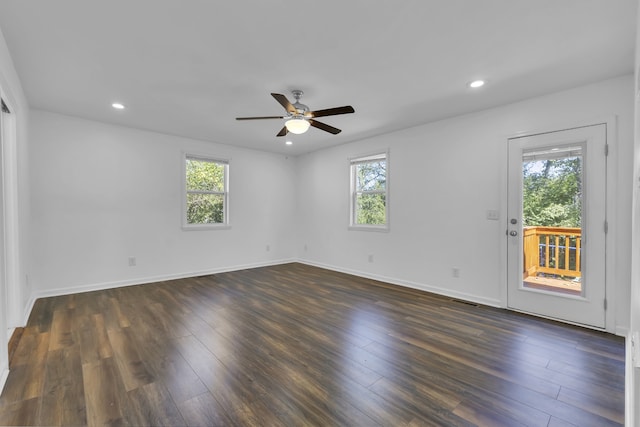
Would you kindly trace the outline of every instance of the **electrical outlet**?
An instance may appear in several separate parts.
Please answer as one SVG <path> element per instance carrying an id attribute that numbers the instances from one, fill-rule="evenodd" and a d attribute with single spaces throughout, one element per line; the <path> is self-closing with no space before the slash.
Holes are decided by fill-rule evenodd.
<path id="1" fill-rule="evenodd" d="M 374 261 L 374 256 L 375 255 L 372 254 L 368 255 L 368 261 L 369 263 L 373 263 Z"/>
<path id="2" fill-rule="evenodd" d="M 136 266 L 136 257 L 129 257 L 128 260 L 128 265 L 131 266 Z"/>
<path id="3" fill-rule="evenodd" d="M 459 278 L 460 276 L 460 269 L 456 267 L 453 267 L 452 270 L 452 276 L 455 278 Z"/>
<path id="4" fill-rule="evenodd" d="M 269 252 L 270 252 L 270 245 L 266 245 L 266 251 Z"/>

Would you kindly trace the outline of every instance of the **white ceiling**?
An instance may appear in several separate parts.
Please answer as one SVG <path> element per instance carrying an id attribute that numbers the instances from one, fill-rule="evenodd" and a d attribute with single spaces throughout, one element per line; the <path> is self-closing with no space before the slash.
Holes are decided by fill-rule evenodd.
<path id="1" fill-rule="evenodd" d="M 273 0 L 117 0 L 103 1 L 71 0 L 1 0 L 0 24 L 31 107 L 100 121 L 176 135 L 294 155 L 511 102 L 633 72 L 637 0 L 326 0 L 321 2 Z M 346 105 L 353 105 L 356 114 L 321 118 L 326 123 L 344 130 L 337 136 L 312 128 L 304 135 L 294 136 L 291 147 L 275 136 L 283 124 L 280 120 L 236 121 L 235 116 L 283 115 L 284 109 L 269 95 L 272 91 L 290 96 L 291 89 L 301 89 L 306 93 L 301 101 L 313 110 Z M 465 84 L 476 78 L 488 79 L 487 86 L 472 92 Z M 115 112 L 109 105 L 118 100 L 129 108 Z"/>

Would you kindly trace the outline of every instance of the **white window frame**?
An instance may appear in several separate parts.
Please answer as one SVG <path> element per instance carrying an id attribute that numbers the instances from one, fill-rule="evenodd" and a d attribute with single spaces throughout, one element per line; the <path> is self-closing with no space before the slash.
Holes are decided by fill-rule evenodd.
<path id="1" fill-rule="evenodd" d="M 349 225 L 348 230 L 354 230 L 367 231 L 388 232 L 390 228 L 390 155 L 389 150 L 386 150 L 358 156 L 349 159 L 350 187 L 350 197 Z M 386 164 L 385 183 L 385 190 L 360 191 L 356 191 L 356 165 L 380 160 L 384 159 Z M 359 224 L 356 222 L 357 216 L 357 196 L 360 194 L 385 194 L 385 224 Z"/>
<path id="2" fill-rule="evenodd" d="M 182 202 L 182 226 L 183 230 L 218 230 L 231 228 L 229 218 L 229 168 L 230 160 L 207 155 L 187 153 L 183 153 L 182 160 L 182 189 L 183 193 Z M 187 190 L 186 167 L 188 160 L 193 160 L 220 164 L 224 166 L 224 187 L 223 191 L 191 191 Z M 223 223 L 213 223 L 191 224 L 187 222 L 187 203 L 188 195 L 193 193 L 219 195 L 223 196 Z"/>

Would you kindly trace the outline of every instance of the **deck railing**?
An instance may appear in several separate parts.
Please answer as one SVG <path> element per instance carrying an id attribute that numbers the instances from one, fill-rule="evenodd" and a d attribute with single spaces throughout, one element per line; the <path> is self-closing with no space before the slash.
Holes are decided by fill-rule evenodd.
<path id="1" fill-rule="evenodd" d="M 524 278 L 535 276 L 539 273 L 561 276 L 581 277 L 581 228 L 536 226 L 532 227 L 525 227 L 523 231 L 524 267 Z"/>

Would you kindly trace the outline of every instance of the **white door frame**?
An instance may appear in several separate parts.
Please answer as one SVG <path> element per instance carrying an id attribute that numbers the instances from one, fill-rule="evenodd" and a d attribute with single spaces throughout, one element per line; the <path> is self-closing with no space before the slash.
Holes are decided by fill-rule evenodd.
<path id="1" fill-rule="evenodd" d="M 3 162 L 2 167 L 4 188 L 2 190 L 4 201 L 4 224 L 1 224 L 4 228 L 5 245 L 4 249 L 5 279 L 7 287 L 7 320 L 9 329 L 23 325 L 23 312 L 24 307 L 22 295 L 20 275 L 19 219 L 18 196 L 18 171 L 16 121 L 15 110 L 7 99 L 2 97 L 12 114 L 4 116 L 2 131 L 2 156 Z"/>
<path id="2" fill-rule="evenodd" d="M 608 222 L 608 232 L 606 236 L 607 254 L 605 267 L 606 271 L 605 278 L 607 283 L 605 296 L 607 301 L 607 309 L 605 314 L 606 332 L 624 336 L 627 328 L 616 325 L 615 314 L 618 303 L 616 296 L 617 287 L 615 262 L 616 256 L 615 236 L 617 231 L 616 216 L 616 208 L 618 197 L 616 189 L 617 180 L 615 174 L 617 162 L 618 143 L 617 138 L 617 116 L 604 118 L 561 125 L 553 125 L 543 128 L 503 135 L 501 170 L 500 235 L 500 304 L 502 308 L 508 309 L 507 295 L 508 289 L 508 279 L 507 275 L 508 265 L 507 255 L 508 249 L 508 216 L 508 145 L 510 139 L 527 136 L 531 136 L 576 128 L 602 124 L 606 125 L 606 135 L 608 147 L 607 187 L 606 185 L 607 197 L 606 207 Z M 578 325 L 584 327 L 589 327 L 584 325 Z M 593 328 L 597 330 L 603 329 Z"/>
<path id="3" fill-rule="evenodd" d="M 10 96 L 0 86 L 0 97 L 8 107 L 10 115 L 0 111 L 1 118 L 0 123 L 0 150 L 2 150 L 0 170 L 2 174 L 2 188 L 0 188 L 0 196 L 3 200 L 0 226 L 4 230 L 3 248 L 2 255 L 3 272 L 4 293 L 0 299 L 0 353 L 0 391 L 2 390 L 8 375 L 8 342 L 15 327 L 24 325 L 24 307 L 22 295 L 22 283 L 20 279 L 20 269 L 19 222 L 17 132 L 16 119 L 16 110 Z M 3 82 L 2 75 L 0 75 L 0 82 Z"/>

